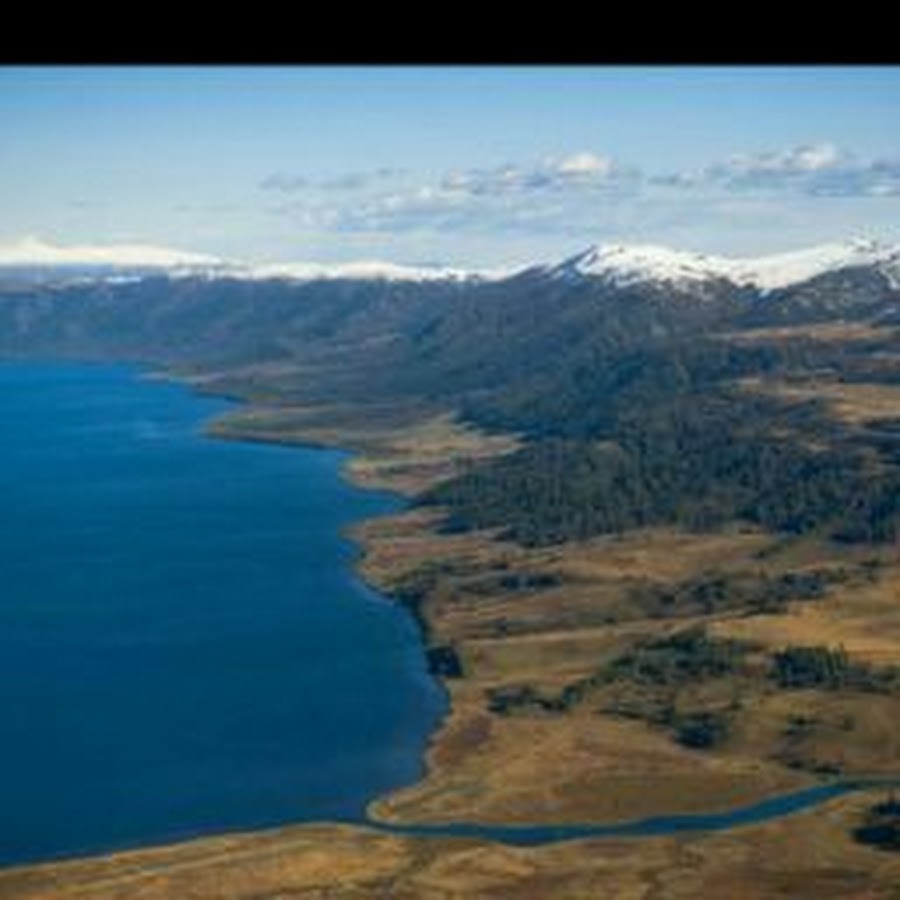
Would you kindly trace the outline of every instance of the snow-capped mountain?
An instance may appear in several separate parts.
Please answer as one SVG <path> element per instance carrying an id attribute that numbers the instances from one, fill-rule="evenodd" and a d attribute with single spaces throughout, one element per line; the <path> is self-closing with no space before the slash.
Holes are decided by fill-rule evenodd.
<path id="1" fill-rule="evenodd" d="M 677 282 L 701 281 L 722 276 L 720 270 L 720 259 L 702 254 L 675 250 L 663 246 L 646 244 L 601 244 L 592 246 L 558 264 L 542 268 L 548 275 L 565 278 L 595 277 L 601 278 L 621 286 L 650 281 Z"/>
<path id="2" fill-rule="evenodd" d="M 299 281 L 346 279 L 404 281 L 438 281 L 442 280 L 461 281 L 472 279 L 486 279 L 494 277 L 503 277 L 508 273 L 494 272 L 487 270 L 479 272 L 446 267 L 409 266 L 382 261 L 373 260 L 331 264 L 312 262 L 301 262 L 244 266 L 236 265 L 231 270 L 232 276 L 257 280 L 276 279 Z"/>
<path id="3" fill-rule="evenodd" d="M 472 271 L 442 266 L 412 266 L 377 260 L 325 263 L 307 261 L 259 264 L 223 259 L 215 256 L 144 244 L 78 245 L 62 246 L 31 236 L 0 246 L 0 273 L 30 280 L 89 278 L 118 282 L 149 274 L 163 274 L 174 277 L 232 278 L 246 280 L 262 280 L 275 279 L 300 282 L 343 279 L 423 282 L 437 281 L 492 280 L 507 277 L 512 270 L 499 268 Z"/>
<path id="4" fill-rule="evenodd" d="M 31 236 L 0 246 L 0 273 L 8 280 L 48 281 L 93 279 L 118 282 L 160 273 L 172 278 L 191 277 L 304 282 L 344 279 L 363 281 L 424 282 L 479 282 L 501 280 L 528 271 L 555 278 L 599 279 L 618 288 L 652 281 L 685 291 L 717 279 L 766 292 L 795 285 L 824 274 L 859 267 L 870 267 L 883 274 L 895 289 L 900 288 L 900 245 L 889 245 L 867 240 L 850 240 L 756 258 L 738 258 L 684 251 L 648 244 L 597 244 L 559 263 L 526 268 L 511 267 L 476 270 L 439 266 L 406 265 L 376 260 L 329 263 L 311 261 L 257 264 L 224 259 L 210 255 L 145 244 L 85 245 L 59 245 Z"/>
<path id="5" fill-rule="evenodd" d="M 894 287 L 900 270 L 900 246 L 883 244 L 872 240 L 857 239 L 825 244 L 802 250 L 783 253 L 752 259 L 729 261 L 733 267 L 730 277 L 733 281 L 750 284 L 764 290 L 772 290 L 790 286 L 830 272 L 866 266 L 874 267 L 887 276 Z"/>
<path id="6" fill-rule="evenodd" d="M 827 273 L 863 266 L 874 266 L 889 279 L 894 287 L 900 286 L 900 246 L 858 239 L 820 245 L 805 249 L 754 258 L 734 258 L 681 251 L 655 245 L 639 245 L 609 244 L 593 246 L 557 265 L 543 268 L 548 274 L 566 278 L 589 277 L 602 278 L 620 286 L 651 281 L 662 282 L 689 287 L 691 283 L 713 279 L 723 279 L 738 285 L 752 286 L 764 292 L 787 287 Z"/>

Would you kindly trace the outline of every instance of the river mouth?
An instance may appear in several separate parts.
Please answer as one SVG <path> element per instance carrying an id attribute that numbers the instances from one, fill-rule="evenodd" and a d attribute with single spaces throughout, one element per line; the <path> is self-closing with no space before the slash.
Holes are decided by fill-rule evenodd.
<path id="1" fill-rule="evenodd" d="M 526 847 L 593 838 L 633 838 L 667 836 L 695 832 L 722 831 L 742 826 L 759 824 L 810 809 L 847 794 L 873 788 L 894 788 L 900 785 L 900 778 L 872 778 L 834 781 L 771 797 L 761 801 L 722 812 L 667 815 L 617 823 L 530 825 L 502 825 L 467 823 L 406 824 L 366 820 L 365 825 L 378 831 L 405 837 L 432 838 L 468 838 Z"/>
<path id="2" fill-rule="evenodd" d="M 4 711 L 4 766 L 0 774 L 0 864 L 34 862 L 290 823 L 362 816 L 369 801 L 421 777 L 425 744 L 446 710 L 445 693 L 428 673 L 417 626 L 405 610 L 365 586 L 354 573 L 357 550 L 343 534 L 351 523 L 399 509 L 398 497 L 354 487 L 339 475 L 348 454 L 336 451 L 215 440 L 202 434 L 203 424 L 234 405 L 170 381 L 145 379 L 138 368 L 126 366 L 15 363 L 0 365 L 5 432 L 0 452 L 0 488 L 6 514 L 0 526 L 0 702 Z"/>

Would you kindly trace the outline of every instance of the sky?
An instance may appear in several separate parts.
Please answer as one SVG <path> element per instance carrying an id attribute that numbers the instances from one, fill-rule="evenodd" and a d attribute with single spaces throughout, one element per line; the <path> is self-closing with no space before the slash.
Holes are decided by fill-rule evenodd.
<path id="1" fill-rule="evenodd" d="M 755 256 L 859 236 L 900 243 L 900 67 L 514 67 L 318 67 L 6 67 L 0 67 L 0 247 L 31 237 L 61 245 L 152 244 L 247 262 L 386 260 L 403 264 L 490 267 L 559 259 L 596 243 L 655 243 L 700 252 Z"/>

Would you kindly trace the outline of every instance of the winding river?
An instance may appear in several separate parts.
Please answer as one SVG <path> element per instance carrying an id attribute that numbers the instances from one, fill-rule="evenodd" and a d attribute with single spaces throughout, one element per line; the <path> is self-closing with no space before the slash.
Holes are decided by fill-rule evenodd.
<path id="1" fill-rule="evenodd" d="M 446 837 L 473 838 L 520 846 L 531 846 L 579 839 L 603 837 L 650 837 L 702 831 L 718 831 L 765 822 L 809 809 L 846 794 L 869 788 L 890 788 L 900 786 L 900 778 L 882 778 L 838 780 L 773 797 L 752 804 L 717 813 L 669 815 L 609 824 L 501 825 L 465 823 L 431 824 L 396 824 L 366 820 L 365 824 L 380 831 L 407 837 Z"/>

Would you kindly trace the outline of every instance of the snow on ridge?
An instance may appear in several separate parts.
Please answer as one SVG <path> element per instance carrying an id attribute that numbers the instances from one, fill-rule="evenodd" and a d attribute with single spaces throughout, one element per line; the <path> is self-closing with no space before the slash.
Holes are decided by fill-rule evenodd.
<path id="1" fill-rule="evenodd" d="M 889 277 L 889 269 L 900 257 L 900 247 L 887 245 L 871 240 L 856 239 L 847 241 L 824 244 L 802 250 L 781 253 L 755 259 L 729 261 L 733 268 L 731 276 L 734 281 L 753 284 L 763 289 L 770 290 L 789 286 L 829 272 L 857 266 L 878 266 Z"/>
<path id="2" fill-rule="evenodd" d="M 495 267 L 469 270 L 446 266 L 408 265 L 378 260 L 362 260 L 340 263 L 323 263 L 306 261 L 252 265 L 236 265 L 229 272 L 233 277 L 251 280 L 279 279 L 297 281 L 334 280 L 338 279 L 408 281 L 489 281 L 505 279 L 522 270 L 522 267 Z"/>
<path id="3" fill-rule="evenodd" d="M 235 277 L 255 280 L 276 279 L 303 281 L 345 279 L 407 281 L 461 280 L 478 277 L 477 273 L 446 267 L 409 266 L 388 262 L 372 260 L 332 264 L 311 262 L 278 263 L 236 268 Z"/>
<path id="4" fill-rule="evenodd" d="M 674 250 L 661 246 L 645 244 L 629 245 L 619 244 L 597 245 L 549 270 L 554 274 L 565 276 L 582 275 L 606 278 L 621 286 L 647 281 L 662 281 L 678 285 L 718 278 L 768 291 L 796 284 L 828 272 L 859 266 L 877 266 L 895 286 L 900 280 L 900 247 L 863 239 L 853 239 L 755 258 L 734 258 Z"/>
<path id="5" fill-rule="evenodd" d="M 703 280 L 717 276 L 718 259 L 698 254 L 650 244 L 604 244 L 593 246 L 551 270 L 555 274 L 565 276 L 580 275 L 606 277 L 621 286 L 649 280 L 674 282 Z"/>
<path id="6" fill-rule="evenodd" d="M 855 266 L 875 266 L 890 282 L 894 289 L 900 289 L 900 246 L 860 239 L 837 242 L 755 258 L 735 258 L 677 250 L 653 244 L 597 244 L 559 264 L 532 267 L 510 266 L 470 271 L 446 266 L 409 265 L 373 260 L 337 263 L 295 262 L 256 264 L 222 259 L 214 256 L 145 244 L 75 245 L 61 246 L 31 236 L 0 245 L 0 269 L 68 270 L 65 277 L 73 277 L 75 270 L 84 270 L 80 276 L 89 280 L 98 278 L 116 281 L 138 278 L 149 272 L 161 272 L 170 277 L 233 278 L 247 280 L 277 279 L 302 282 L 341 279 L 422 282 L 503 280 L 524 271 L 537 271 L 556 277 L 599 277 L 621 286 L 655 280 L 686 289 L 700 282 L 719 279 L 768 291 L 796 284 L 825 273 Z"/>
<path id="7" fill-rule="evenodd" d="M 508 269 L 490 269 L 471 271 L 443 266 L 413 266 L 377 260 L 364 260 L 340 263 L 294 262 L 256 264 L 146 244 L 58 245 L 29 235 L 16 241 L 0 244 L 0 269 L 63 271 L 70 278 L 78 271 L 82 280 L 97 279 L 116 282 L 137 277 L 134 273 L 161 272 L 171 277 L 232 278 L 246 280 L 278 279 L 296 281 L 308 281 L 341 279 L 407 281 L 470 280 L 492 280 L 507 277 L 513 273 Z"/>
<path id="8" fill-rule="evenodd" d="M 0 267 L 99 267 L 123 269 L 154 268 L 164 269 L 195 266 L 212 267 L 222 266 L 222 261 L 213 256 L 151 245 L 136 244 L 82 245 L 61 246 L 30 236 L 0 246 Z"/>

